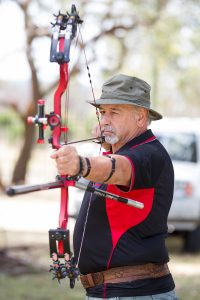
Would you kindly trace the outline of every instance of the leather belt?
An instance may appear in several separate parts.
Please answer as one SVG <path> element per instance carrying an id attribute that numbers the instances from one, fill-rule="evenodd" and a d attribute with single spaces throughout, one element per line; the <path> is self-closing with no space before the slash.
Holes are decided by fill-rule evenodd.
<path id="1" fill-rule="evenodd" d="M 110 283 L 129 282 L 141 279 L 153 278 L 157 278 L 170 274 L 170 272 L 167 264 L 159 264 L 147 263 L 149 264 L 130 266 L 126 266 L 113 268 L 103 271 L 95 273 L 91 273 L 84 275 L 80 275 L 80 279 L 84 288 L 89 288 L 98 285 L 106 283 Z"/>

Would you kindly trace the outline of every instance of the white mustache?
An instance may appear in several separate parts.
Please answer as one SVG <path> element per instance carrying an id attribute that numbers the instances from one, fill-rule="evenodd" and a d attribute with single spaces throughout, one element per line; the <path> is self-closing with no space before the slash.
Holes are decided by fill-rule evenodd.
<path id="1" fill-rule="evenodd" d="M 103 127 L 102 131 L 105 132 L 103 131 L 108 131 L 112 133 L 115 133 L 114 127 L 113 129 L 112 126 L 107 125 Z"/>

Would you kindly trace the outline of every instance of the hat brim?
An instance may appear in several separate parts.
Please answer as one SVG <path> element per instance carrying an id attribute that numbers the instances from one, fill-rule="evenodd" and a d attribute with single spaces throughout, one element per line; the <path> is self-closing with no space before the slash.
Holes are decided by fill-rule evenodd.
<path id="1" fill-rule="evenodd" d="M 127 104 L 146 108 L 149 112 L 149 116 L 152 121 L 154 121 L 162 119 L 164 117 L 161 114 L 154 110 L 150 108 L 144 107 L 146 106 L 138 105 L 136 104 L 131 102 L 122 100 L 104 99 L 96 99 L 94 103 L 94 101 L 86 101 L 89 103 L 94 106 L 98 108 L 100 105 L 109 104 Z"/>

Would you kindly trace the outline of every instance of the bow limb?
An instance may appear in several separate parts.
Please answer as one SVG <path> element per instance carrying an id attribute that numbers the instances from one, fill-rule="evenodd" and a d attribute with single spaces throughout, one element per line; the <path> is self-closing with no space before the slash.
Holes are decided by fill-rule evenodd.
<path id="1" fill-rule="evenodd" d="M 59 228 L 66 230 L 68 223 L 68 201 L 69 197 L 68 192 L 68 187 L 62 187 L 60 192 L 61 194 L 60 206 L 59 223 Z M 62 256 L 65 254 L 64 247 L 64 242 L 62 241 L 58 241 L 58 253 L 61 257 Z M 67 239 L 67 241 L 69 252 L 69 257 L 70 255 L 70 248 L 69 233 Z"/>
<path id="2" fill-rule="evenodd" d="M 56 91 L 54 95 L 54 116 L 58 117 L 60 118 L 56 120 L 59 120 L 59 126 L 57 126 L 53 127 L 52 136 L 52 147 L 55 149 L 59 149 L 61 146 L 60 139 L 62 132 L 63 132 L 67 133 L 68 129 L 67 127 L 62 127 L 61 124 L 61 118 L 62 114 L 61 109 L 62 96 L 66 89 L 67 89 L 69 76 L 68 73 L 68 63 L 64 63 L 60 64 L 60 79 L 59 84 Z M 60 51 L 63 52 L 64 50 L 64 38 L 61 38 L 59 48 L 60 46 Z M 53 121 L 52 118 L 49 122 Z"/>
<path id="3" fill-rule="evenodd" d="M 60 139 L 62 132 L 67 132 L 68 130 L 68 128 L 66 127 L 62 127 L 61 124 L 61 98 L 67 87 L 68 83 L 68 63 L 63 63 L 65 64 L 60 65 L 60 80 L 59 85 L 55 93 L 54 98 L 54 116 L 48 121 L 50 122 L 55 124 L 55 123 L 59 122 L 59 126 L 57 126 L 53 127 L 52 136 L 52 146 L 54 149 L 58 149 L 61 147 L 60 140 Z"/>

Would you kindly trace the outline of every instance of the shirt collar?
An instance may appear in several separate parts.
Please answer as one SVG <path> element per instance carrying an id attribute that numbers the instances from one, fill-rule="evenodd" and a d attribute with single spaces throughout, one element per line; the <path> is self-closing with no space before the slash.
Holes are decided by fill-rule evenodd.
<path id="1" fill-rule="evenodd" d="M 134 138 L 117 151 L 116 154 L 120 151 L 121 151 L 125 148 L 128 149 L 126 148 L 131 148 L 131 149 L 135 148 L 140 145 L 143 144 L 150 142 L 156 139 L 156 138 L 152 132 L 151 129 L 146 130 L 145 132 L 138 136 Z"/>

